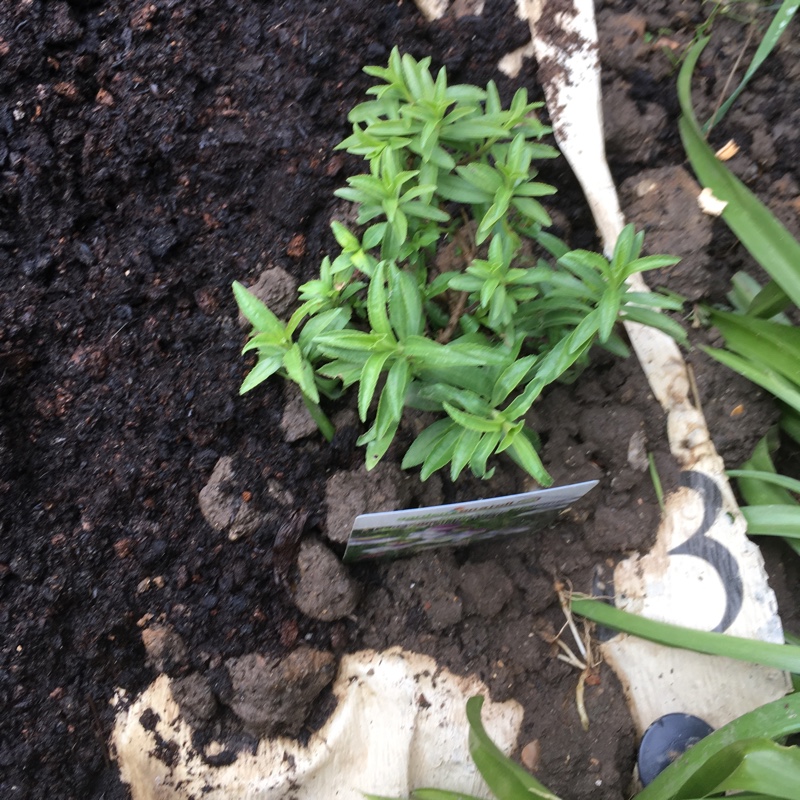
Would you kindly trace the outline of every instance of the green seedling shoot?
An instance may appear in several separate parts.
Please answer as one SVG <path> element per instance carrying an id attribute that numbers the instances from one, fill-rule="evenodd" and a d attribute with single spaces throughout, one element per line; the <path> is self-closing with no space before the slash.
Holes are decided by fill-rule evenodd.
<path id="1" fill-rule="evenodd" d="M 367 67 L 365 72 L 379 81 L 368 93 L 373 97 L 350 111 L 353 132 L 338 147 L 365 158 L 369 172 L 351 177 L 335 194 L 357 205 L 356 228 L 334 221 L 331 230 L 341 251 L 322 260 L 319 277 L 299 287 L 299 307 L 285 324 L 240 284 L 234 284 L 235 299 L 254 329 L 245 351 L 256 351 L 259 360 L 241 386 L 244 393 L 276 373 L 298 385 L 308 408 L 328 439 L 334 430 L 323 410 L 324 401 L 352 388 L 365 431 L 357 442 L 366 447 L 366 468 L 372 469 L 388 451 L 409 409 L 433 411 L 438 417 L 417 436 L 403 457 L 403 468 L 419 467 L 422 480 L 447 466 L 454 481 L 465 468 L 484 479 L 492 474 L 491 458 L 504 452 L 543 486 L 552 483 L 537 453 L 537 434 L 526 425 L 525 416 L 548 383 L 574 377 L 587 362 L 590 349 L 595 343 L 623 356 L 629 351 L 617 332 L 617 321 L 628 320 L 656 326 L 682 340 L 682 328 L 659 310 L 679 310 L 681 301 L 656 293 L 633 293 L 626 282 L 632 274 L 676 263 L 672 256 L 641 256 L 643 236 L 626 227 L 610 261 L 596 253 L 570 249 L 546 230 L 551 220 L 540 199 L 555 193 L 555 188 L 537 180 L 537 163 L 558 155 L 544 140 L 550 132 L 539 120 L 523 88 L 504 109 L 496 86 L 449 85 L 444 68 L 433 76 L 429 57 L 419 61 L 393 50 L 387 67 Z M 449 245 L 454 256 L 446 266 L 439 254 Z"/>

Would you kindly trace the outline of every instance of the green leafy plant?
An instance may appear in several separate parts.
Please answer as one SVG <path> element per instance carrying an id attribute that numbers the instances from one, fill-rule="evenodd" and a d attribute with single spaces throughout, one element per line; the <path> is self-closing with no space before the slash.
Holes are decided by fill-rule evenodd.
<path id="1" fill-rule="evenodd" d="M 800 555 L 800 503 L 797 498 L 800 494 L 800 481 L 778 474 L 773 463 L 771 452 L 778 448 L 778 432 L 774 429 L 756 445 L 753 456 L 738 470 L 729 470 L 727 475 L 737 479 L 738 488 L 747 505 L 740 508 L 747 521 L 749 533 L 784 536 L 787 545 Z"/>
<path id="2" fill-rule="evenodd" d="M 644 789 L 635 796 L 634 800 L 696 800 L 734 795 L 745 800 L 796 800 L 800 777 L 800 748 L 782 746 L 779 741 L 800 730 L 800 693 L 755 709 L 709 735 L 679 757 Z M 481 775 L 497 800 L 560 800 L 556 795 L 499 750 L 483 728 L 480 717 L 483 698 L 477 695 L 467 702 L 470 753 Z M 471 795 L 440 789 L 421 788 L 411 793 L 411 800 L 478 800 Z M 392 800 L 374 795 L 364 795 L 369 800 Z"/>
<path id="3" fill-rule="evenodd" d="M 393 442 L 407 407 L 435 412 L 439 417 L 420 433 L 404 455 L 403 468 L 419 467 L 422 480 L 448 465 L 453 480 L 467 467 L 477 476 L 490 476 L 489 457 L 504 452 L 543 485 L 551 483 L 537 453 L 537 435 L 525 426 L 525 415 L 547 384 L 576 376 L 595 343 L 624 356 L 628 349 L 614 327 L 619 319 L 654 325 L 682 340 L 682 327 L 658 310 L 679 310 L 681 300 L 656 293 L 633 293 L 626 283 L 632 274 L 672 264 L 677 260 L 667 256 L 641 256 L 642 235 L 626 227 L 610 260 L 589 251 L 572 250 L 545 229 L 551 221 L 539 198 L 555 193 L 555 188 L 536 180 L 535 161 L 556 157 L 556 151 L 542 140 L 550 131 L 538 121 L 524 89 L 504 109 L 494 83 L 484 88 L 448 84 L 444 69 L 432 76 L 429 57 L 419 61 L 393 50 L 387 67 L 367 67 L 365 71 L 380 82 L 368 91 L 373 98 L 351 110 L 352 133 L 339 147 L 367 159 L 369 173 L 353 176 L 336 194 L 358 206 L 356 230 L 335 221 L 331 227 L 341 252 L 323 260 L 319 278 L 299 287 L 300 307 L 285 324 L 240 284 L 233 284 L 237 303 L 255 329 L 244 351 L 256 350 L 258 362 L 241 386 L 244 393 L 275 373 L 295 383 L 324 434 L 330 438 L 333 429 L 321 407 L 321 397 L 333 398 L 356 386 L 358 414 L 369 427 L 357 442 L 366 446 L 366 468 L 375 467 Z M 451 262 L 443 265 L 442 249 L 449 246 Z"/>
<path id="4" fill-rule="evenodd" d="M 741 80 L 736 87 L 714 113 L 707 123 L 703 127 L 703 132 L 708 133 L 714 125 L 722 119 L 748 84 L 750 80 L 772 51 L 794 16 L 798 8 L 797 0 L 784 0 L 777 9 L 768 27 L 764 32 L 754 55 Z M 723 6 L 720 2 L 717 7 Z M 707 27 L 705 33 L 709 32 Z"/>
<path id="5" fill-rule="evenodd" d="M 781 426 L 786 434 L 800 443 L 800 331 L 782 312 L 791 307 L 800 308 L 800 244 L 760 200 L 719 161 L 702 136 L 691 102 L 691 83 L 694 67 L 708 41 L 702 39 L 690 52 L 679 76 L 678 93 L 682 111 L 680 130 L 688 157 L 702 184 L 710 188 L 715 196 L 727 203 L 721 217 L 773 280 L 763 289 L 749 276 L 737 275 L 730 298 L 736 312 L 708 309 L 709 318 L 724 337 L 726 348 L 703 348 L 709 355 L 765 389 L 781 403 L 783 410 Z M 743 473 L 732 471 L 747 504 L 743 509 L 751 533 L 783 536 L 794 550 L 800 554 L 800 506 L 794 496 L 800 485 L 792 478 L 776 475 L 769 450 L 777 449 L 777 438 L 772 436 L 760 443 Z M 798 7 L 782 5 L 764 40 L 771 46 L 757 51 L 765 57 Z"/>

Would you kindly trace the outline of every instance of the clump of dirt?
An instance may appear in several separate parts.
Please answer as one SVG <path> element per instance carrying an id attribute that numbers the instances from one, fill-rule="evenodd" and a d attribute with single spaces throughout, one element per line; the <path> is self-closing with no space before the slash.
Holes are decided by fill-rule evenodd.
<path id="1" fill-rule="evenodd" d="M 349 570 L 362 596 L 335 620 L 297 607 L 307 543 L 329 536 L 325 489 L 334 476 L 360 470 L 359 427 L 345 408 L 333 442 L 282 423 L 290 398 L 276 381 L 240 399 L 242 331 L 229 288 L 234 279 L 254 284 L 263 273 L 307 281 L 334 244 L 327 224 L 338 207 L 332 191 L 362 165 L 332 149 L 348 133 L 346 115 L 371 83 L 360 68 L 385 61 L 392 46 L 447 67 L 451 80 L 482 85 L 494 78 L 505 98 L 519 81 L 540 99 L 531 62 L 513 83 L 495 69 L 500 57 L 524 44 L 529 34 L 510 1 L 488 4 L 484 15 L 425 22 L 411 3 L 309 2 L 303 5 L 209 0 L 118 2 L 24 0 L 0 15 L 0 586 L 0 793 L 7 798 L 126 798 L 106 747 L 116 686 L 137 694 L 161 668 L 173 674 L 201 738 L 218 729 L 230 738 L 226 759 L 251 740 L 228 719 L 219 727 L 226 691 L 225 666 L 256 655 L 268 665 L 282 664 L 303 646 L 328 655 L 393 643 L 431 654 L 458 673 L 477 673 L 499 698 L 513 696 L 525 706 L 524 742 L 540 741 L 539 777 L 565 797 L 617 800 L 625 795 L 633 757 L 633 730 L 615 679 L 603 666 L 586 695 L 591 728 L 583 732 L 573 702 L 578 673 L 555 658 L 551 640 L 564 623 L 551 583 L 565 578 L 585 590 L 596 566 L 648 545 L 658 511 L 641 453 L 653 452 L 666 490 L 677 484 L 659 412 L 634 361 L 600 360 L 571 387 L 556 387 L 532 412 L 548 468 L 559 482 L 596 476 L 601 485 L 552 529 L 518 540 Z M 674 75 L 659 50 L 626 33 L 625 48 L 609 48 L 626 5 L 607 2 L 601 15 L 602 51 L 621 114 L 634 114 L 642 146 L 627 146 L 621 124 L 612 168 L 619 178 L 684 162 L 675 127 Z M 792 45 L 785 45 L 742 106 L 747 122 L 741 170 L 783 215 L 795 214 L 799 131 Z M 722 446 L 736 464 L 763 425 L 754 396 L 719 393 L 727 378 L 709 378 L 704 403 L 732 422 Z M 596 245 L 593 225 L 576 183 L 561 160 L 543 166 L 541 178 L 562 188 L 553 208 L 561 233 L 576 247 Z M 695 298 L 713 296 L 733 269 L 752 264 L 714 222 L 701 283 L 688 275 Z M 422 489 L 446 501 L 505 493 L 520 488 L 519 472 L 501 470 L 494 482 L 435 483 Z M 702 12 L 700 4 L 668 3 L 641 7 L 649 32 L 670 26 L 686 38 Z M 729 26 L 733 38 L 706 56 L 700 70 L 708 94 L 723 82 L 738 30 Z M 303 738 L 327 711 L 324 700 L 289 723 Z M 740 401 L 748 412 L 746 431 L 726 410 Z M 732 115 L 716 136 L 737 128 Z"/>

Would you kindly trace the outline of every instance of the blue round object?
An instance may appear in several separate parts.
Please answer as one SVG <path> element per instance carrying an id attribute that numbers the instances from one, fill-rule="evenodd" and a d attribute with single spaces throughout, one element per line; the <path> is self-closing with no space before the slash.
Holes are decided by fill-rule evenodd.
<path id="1" fill-rule="evenodd" d="M 698 717 L 682 713 L 672 713 L 663 716 L 653 722 L 646 731 L 642 739 L 639 749 L 638 764 L 641 783 L 646 786 L 650 783 L 668 766 L 687 750 L 714 730 L 710 725 Z"/>

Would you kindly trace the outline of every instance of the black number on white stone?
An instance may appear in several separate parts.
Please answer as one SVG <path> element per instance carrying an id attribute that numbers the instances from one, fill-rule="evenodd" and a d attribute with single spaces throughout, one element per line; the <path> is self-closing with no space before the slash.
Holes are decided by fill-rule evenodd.
<path id="1" fill-rule="evenodd" d="M 722 619 L 712 632 L 724 632 L 737 617 L 743 602 L 743 584 L 738 563 L 729 550 L 716 540 L 706 536 L 722 509 L 722 495 L 715 481 L 703 473 L 692 471 L 683 471 L 680 477 L 680 484 L 702 495 L 704 507 L 704 516 L 699 528 L 684 542 L 669 551 L 669 555 L 689 555 L 702 559 L 715 569 L 719 576 L 725 591 L 726 600 L 724 613 Z"/>

